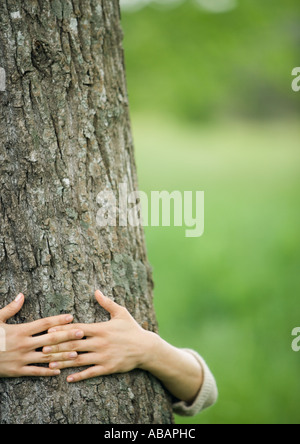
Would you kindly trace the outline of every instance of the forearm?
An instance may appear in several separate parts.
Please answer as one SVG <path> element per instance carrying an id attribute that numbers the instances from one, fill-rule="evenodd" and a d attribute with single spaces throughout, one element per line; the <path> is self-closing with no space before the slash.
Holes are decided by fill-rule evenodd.
<path id="1" fill-rule="evenodd" d="M 193 403 L 199 392 L 203 383 L 203 372 L 201 366 L 194 357 L 186 351 L 176 348 L 169 344 L 154 333 L 146 332 L 144 343 L 145 347 L 143 355 L 144 357 L 140 368 L 149 372 L 159 379 L 167 389 L 175 398 L 188 403 Z"/>

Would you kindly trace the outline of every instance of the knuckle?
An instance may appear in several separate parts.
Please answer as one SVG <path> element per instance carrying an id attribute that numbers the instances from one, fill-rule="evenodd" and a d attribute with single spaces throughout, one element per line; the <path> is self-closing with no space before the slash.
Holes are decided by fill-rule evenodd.
<path id="1" fill-rule="evenodd" d="M 54 358 L 55 357 L 51 354 L 44 354 L 41 356 L 41 360 L 46 363 L 51 362 Z"/>
<path id="2" fill-rule="evenodd" d="M 51 347 L 51 351 L 47 353 L 44 354 L 47 356 L 52 356 L 56 353 L 58 352 L 58 346 L 56 346 L 52 345 Z"/>
<path id="3" fill-rule="evenodd" d="M 79 355 L 76 359 L 77 360 L 75 360 L 77 364 L 83 364 L 84 360 L 83 355 Z"/>
<path id="4" fill-rule="evenodd" d="M 70 341 L 67 346 L 67 349 L 71 351 L 76 351 L 78 347 L 76 343 L 77 342 L 71 341 Z"/>
<path id="5" fill-rule="evenodd" d="M 77 338 L 76 334 L 78 333 L 78 330 L 70 330 L 72 331 L 68 332 L 67 337 L 67 339 L 73 339 Z"/>
<path id="6" fill-rule="evenodd" d="M 33 367 L 32 367 L 30 371 L 31 375 L 34 376 L 38 376 L 39 374 L 39 370 Z"/>
<path id="7" fill-rule="evenodd" d="M 50 333 L 50 339 L 51 343 L 55 344 L 58 340 L 59 338 L 59 337 L 58 333 Z"/>
<path id="8" fill-rule="evenodd" d="M 113 374 L 117 372 L 117 366 L 115 364 L 111 363 L 107 365 L 106 368 L 106 369 L 109 374 Z"/>
<path id="9" fill-rule="evenodd" d="M 79 354 L 77 358 L 76 357 L 75 362 L 80 364 L 83 367 L 88 366 L 88 368 L 91 364 L 92 363 L 88 362 L 87 354 L 85 353 L 81 353 L 83 354 Z"/>
<path id="10" fill-rule="evenodd" d="M 17 344 L 17 349 L 22 352 L 28 351 L 31 347 L 30 340 L 29 338 L 20 338 L 20 339 Z"/>
<path id="11" fill-rule="evenodd" d="M 10 377 L 15 378 L 19 377 L 20 375 L 21 377 L 21 373 L 19 367 L 20 366 L 17 366 L 13 367 L 10 371 Z"/>
<path id="12" fill-rule="evenodd" d="M 106 350 L 102 352 L 100 356 L 101 360 L 102 363 L 109 363 L 111 361 L 111 357 L 108 351 L 109 350 Z M 106 364 L 108 365 L 110 364 Z"/>
<path id="13" fill-rule="evenodd" d="M 119 309 L 120 314 L 125 316 L 126 315 L 128 314 L 128 310 L 124 307 L 122 305 Z"/>
<path id="14" fill-rule="evenodd" d="M 57 362 L 55 361 L 59 360 L 60 354 L 56 352 L 46 355 L 47 357 L 48 362 Z"/>
<path id="15" fill-rule="evenodd" d="M 108 350 L 110 346 L 110 341 L 108 335 L 105 335 L 102 339 L 101 337 L 101 341 L 98 341 L 98 345 L 99 347 L 97 348 L 104 350 Z"/>
<path id="16" fill-rule="evenodd" d="M 43 320 L 42 326 L 44 329 L 45 330 L 46 330 L 52 327 L 52 323 L 51 323 L 50 319 L 47 318 Z"/>
<path id="17" fill-rule="evenodd" d="M 33 348 L 30 338 L 20 338 L 20 339 L 16 348 L 20 353 L 25 353 L 29 351 Z"/>
<path id="18" fill-rule="evenodd" d="M 94 369 L 90 369 L 89 374 L 88 372 L 88 377 L 91 378 L 96 378 L 94 377 L 98 376 L 98 372 Z"/>
<path id="19" fill-rule="evenodd" d="M 66 361 L 70 360 L 70 353 L 68 352 L 66 352 L 61 355 L 61 359 L 64 361 Z"/>

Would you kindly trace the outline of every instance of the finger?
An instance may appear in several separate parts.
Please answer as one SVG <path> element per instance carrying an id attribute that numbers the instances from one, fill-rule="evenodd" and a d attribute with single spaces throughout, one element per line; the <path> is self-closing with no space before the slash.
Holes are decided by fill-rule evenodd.
<path id="1" fill-rule="evenodd" d="M 100 329 L 100 324 L 70 324 L 72 325 L 57 326 L 49 329 L 48 332 L 49 333 L 57 332 L 62 331 L 68 331 L 75 328 L 76 329 L 81 330 L 84 332 L 84 336 L 88 337 L 89 336 L 94 336 L 95 334 L 95 330 L 96 326 L 98 334 Z"/>
<path id="2" fill-rule="evenodd" d="M 0 311 L 0 321 L 5 322 L 9 319 L 14 316 L 19 312 L 22 307 L 24 303 L 24 296 L 21 292 L 16 298 L 16 299 L 1 310 Z"/>
<path id="3" fill-rule="evenodd" d="M 95 353 L 86 353 L 88 354 L 83 354 L 78 356 L 75 360 L 70 361 L 72 360 L 57 362 L 51 362 L 49 366 L 52 369 L 60 369 L 71 368 L 82 367 L 96 364 L 98 359 L 98 355 Z"/>
<path id="4" fill-rule="evenodd" d="M 119 305 L 107 297 L 103 295 L 101 291 L 97 290 L 95 293 L 95 297 L 100 306 L 110 313 L 111 317 L 113 317 L 113 318 L 117 316 L 122 312 L 124 308 Z"/>
<path id="5" fill-rule="evenodd" d="M 26 366 L 22 368 L 22 374 L 19 376 L 23 376 L 42 377 L 50 377 L 57 376 L 61 373 L 59 369 L 51 369 L 43 367 L 30 366 Z"/>
<path id="6" fill-rule="evenodd" d="M 51 346 L 55 345 L 76 339 L 82 339 L 84 336 L 84 332 L 81 330 L 74 330 L 74 329 L 69 331 L 63 332 L 59 332 L 48 334 L 43 335 L 32 338 L 31 339 L 31 344 L 33 349 L 35 349 L 46 346 Z"/>
<path id="7" fill-rule="evenodd" d="M 95 350 L 94 340 L 90 339 L 84 339 L 86 340 L 71 341 L 51 346 L 47 346 L 43 348 L 43 353 L 47 354 L 52 353 L 50 354 L 55 354 L 63 352 L 69 352 L 73 351 L 82 352 L 90 352 Z"/>
<path id="8" fill-rule="evenodd" d="M 50 317 L 42 319 L 26 324 L 25 323 L 26 331 L 29 335 L 33 335 L 41 333 L 53 327 L 67 324 L 73 321 L 73 316 L 71 315 L 60 315 L 58 316 Z"/>
<path id="9" fill-rule="evenodd" d="M 100 376 L 104 376 L 107 374 L 104 368 L 104 367 L 97 365 L 99 366 L 94 366 L 87 369 L 81 372 L 73 374 L 69 376 L 68 376 L 67 380 L 69 383 L 73 383 L 93 378 Z"/>
<path id="10" fill-rule="evenodd" d="M 41 352 L 30 352 L 26 358 L 27 364 L 44 364 L 42 363 L 48 364 L 54 361 L 60 362 L 61 361 L 69 361 L 77 358 L 78 356 L 77 352 L 72 351 L 72 352 L 61 353 L 53 354 L 48 354 L 48 355 Z"/>

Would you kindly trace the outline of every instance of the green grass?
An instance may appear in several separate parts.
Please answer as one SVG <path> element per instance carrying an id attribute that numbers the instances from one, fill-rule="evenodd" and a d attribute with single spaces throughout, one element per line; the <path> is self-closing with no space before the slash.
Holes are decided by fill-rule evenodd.
<path id="1" fill-rule="evenodd" d="M 154 270 L 155 290 L 155 303 L 162 337 L 178 346 L 194 348 L 206 358 L 217 379 L 220 395 L 218 405 L 193 419 L 176 418 L 178 423 L 299 423 L 300 355 L 291 351 L 291 330 L 300 324 L 299 291 L 299 196 L 300 174 L 299 123 L 274 122 L 266 124 L 233 122 L 217 126 L 189 126 L 161 117 L 154 118 L 144 115 L 133 115 L 133 123 L 140 188 L 147 192 L 154 190 L 205 190 L 205 235 L 198 239 L 185 238 L 185 228 L 145 228 L 149 257 Z"/>

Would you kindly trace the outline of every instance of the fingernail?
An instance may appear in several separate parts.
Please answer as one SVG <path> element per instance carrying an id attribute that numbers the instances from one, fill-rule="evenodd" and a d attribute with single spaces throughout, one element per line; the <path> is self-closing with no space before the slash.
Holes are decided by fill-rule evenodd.
<path id="1" fill-rule="evenodd" d="M 73 352 L 69 354 L 69 357 L 72 359 L 76 358 L 78 356 L 77 353 L 78 352 Z"/>
<path id="2" fill-rule="evenodd" d="M 50 363 L 50 367 L 51 369 L 55 369 L 58 365 L 58 363 L 54 362 L 52 363 Z"/>
<path id="3" fill-rule="evenodd" d="M 54 371 L 54 375 L 60 375 L 61 371 L 58 369 Z"/>
<path id="4" fill-rule="evenodd" d="M 17 302 L 21 301 L 22 297 L 23 299 L 23 294 L 21 293 L 19 294 L 18 295 L 15 299 L 15 302 Z"/>
<path id="5" fill-rule="evenodd" d="M 71 322 L 73 320 L 73 316 L 72 315 L 68 315 L 68 317 L 67 315 L 65 319 L 66 321 L 67 322 Z"/>
<path id="6" fill-rule="evenodd" d="M 84 334 L 83 331 L 77 331 L 75 335 L 77 338 L 82 338 Z"/>
<path id="7" fill-rule="evenodd" d="M 69 376 L 67 379 L 68 382 L 74 382 L 74 377 L 73 376 Z"/>
<path id="8" fill-rule="evenodd" d="M 52 347 L 45 347 L 43 350 L 43 352 L 47 354 L 47 353 L 51 353 L 52 351 Z"/>

